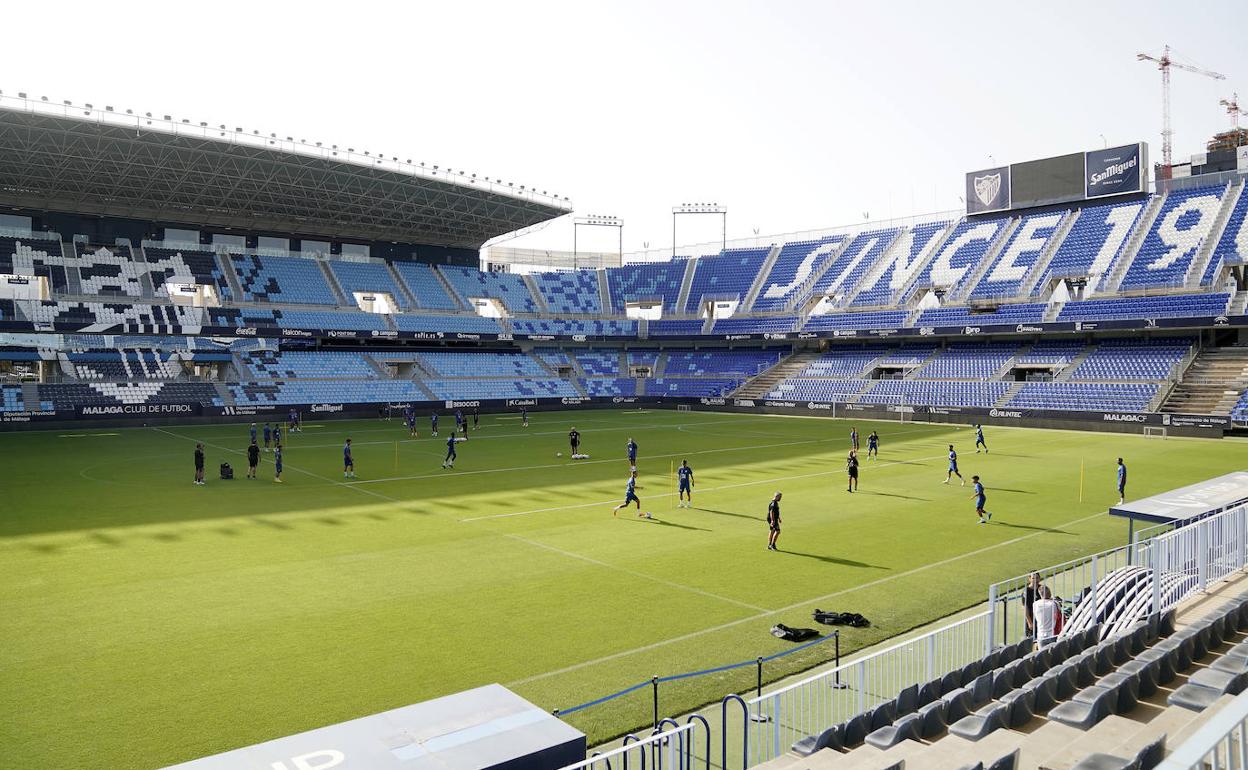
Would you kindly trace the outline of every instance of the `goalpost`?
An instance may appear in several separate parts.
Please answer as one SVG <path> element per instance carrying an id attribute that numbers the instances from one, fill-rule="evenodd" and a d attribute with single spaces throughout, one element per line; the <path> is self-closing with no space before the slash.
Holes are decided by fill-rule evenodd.
<path id="1" fill-rule="evenodd" d="M 1160 426 L 1144 426 L 1143 431 L 1144 438 L 1154 438 L 1167 439 L 1167 428 Z"/>
<path id="2" fill-rule="evenodd" d="M 828 410 L 834 418 L 850 419 L 858 415 L 865 419 L 896 419 L 903 424 L 913 421 L 913 410 L 909 407 L 905 395 L 895 394 L 870 394 L 870 399 L 863 401 L 853 401 L 864 394 L 857 392 L 820 394 L 820 401 L 827 402 Z M 856 409 L 845 408 L 850 404 L 872 410 L 887 412 L 887 418 L 873 416 L 869 417 Z"/>

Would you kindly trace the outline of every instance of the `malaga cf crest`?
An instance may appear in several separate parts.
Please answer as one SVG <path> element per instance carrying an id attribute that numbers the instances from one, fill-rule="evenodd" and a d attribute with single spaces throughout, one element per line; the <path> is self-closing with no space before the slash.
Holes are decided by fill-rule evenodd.
<path id="1" fill-rule="evenodd" d="M 1000 191 L 1002 179 L 1000 173 L 981 176 L 974 177 L 974 189 L 976 196 L 984 206 L 990 206 L 996 199 Z"/>

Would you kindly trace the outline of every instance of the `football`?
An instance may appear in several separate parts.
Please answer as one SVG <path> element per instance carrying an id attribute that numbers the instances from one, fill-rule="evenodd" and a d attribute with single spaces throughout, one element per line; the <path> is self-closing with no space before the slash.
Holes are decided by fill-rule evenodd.
<path id="1" fill-rule="evenodd" d="M 562 453 L 561 452 L 557 452 L 556 455 L 557 458 L 561 458 L 562 457 Z"/>

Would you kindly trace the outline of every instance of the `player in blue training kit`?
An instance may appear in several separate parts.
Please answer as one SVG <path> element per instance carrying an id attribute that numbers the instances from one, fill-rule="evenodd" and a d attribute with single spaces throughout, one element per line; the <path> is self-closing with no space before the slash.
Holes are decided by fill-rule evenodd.
<path id="1" fill-rule="evenodd" d="M 250 442 L 254 444 L 257 439 L 257 430 L 256 423 L 252 422 L 250 426 L 249 433 Z"/>
<path id="2" fill-rule="evenodd" d="M 439 435 L 438 430 L 438 415 L 436 412 L 432 412 L 430 417 L 431 421 L 431 432 L 434 437 L 436 437 Z"/>
<path id="3" fill-rule="evenodd" d="M 634 472 L 636 471 L 636 460 L 638 447 L 634 439 L 630 437 L 628 440 L 626 447 L 628 461 L 630 465 L 630 470 Z"/>
<path id="4" fill-rule="evenodd" d="M 991 520 L 991 513 L 985 510 L 986 498 L 984 487 L 980 481 L 980 477 L 976 475 L 972 477 L 973 485 L 973 499 L 975 500 L 976 512 L 979 517 L 978 524 L 984 524 Z"/>
<path id="5" fill-rule="evenodd" d="M 961 485 L 965 487 L 965 480 L 961 475 L 958 469 L 957 460 L 957 454 L 952 444 L 948 446 L 949 452 L 948 456 L 949 462 L 947 476 L 943 483 L 948 484 L 953 475 L 957 475 L 961 481 Z"/>
<path id="6" fill-rule="evenodd" d="M 273 441 L 275 446 L 279 446 L 281 444 L 282 436 L 280 423 L 275 422 L 273 428 Z"/>
<path id="7" fill-rule="evenodd" d="M 447 447 L 447 454 L 442 466 L 444 468 L 453 468 L 453 463 L 457 457 L 455 444 L 456 442 L 456 437 L 454 432 L 448 436 Z"/>
<path id="8" fill-rule="evenodd" d="M 692 503 L 693 471 L 686 460 L 682 460 L 682 464 L 677 470 L 679 507 L 692 508 Z"/>
<path id="9" fill-rule="evenodd" d="M 528 414 L 527 407 L 521 407 L 522 427 L 529 428 Z"/>
<path id="10" fill-rule="evenodd" d="M 281 444 L 277 443 L 274 450 L 275 474 L 274 483 L 283 483 L 281 478 L 283 469 L 282 448 Z"/>
<path id="11" fill-rule="evenodd" d="M 351 444 L 351 439 L 347 438 L 343 448 L 344 478 L 356 478 L 353 460 Z"/>
<path id="12" fill-rule="evenodd" d="M 266 422 L 263 428 L 264 452 L 270 452 L 272 431 L 269 423 Z"/>
<path id="13" fill-rule="evenodd" d="M 988 449 L 984 439 L 982 425 L 976 423 L 975 427 L 976 435 L 976 440 L 975 445 L 976 449 L 976 453 L 980 453 L 980 448 L 982 447 L 984 454 L 988 453 Z"/>
<path id="14" fill-rule="evenodd" d="M 873 430 L 868 436 L 867 460 L 878 459 L 878 450 L 879 438 L 877 433 Z"/>
<path id="15" fill-rule="evenodd" d="M 645 518 L 650 518 L 649 514 L 641 511 L 640 505 L 640 501 L 635 492 L 637 473 L 633 471 L 626 483 L 626 492 L 624 501 L 613 509 L 613 516 L 617 516 L 619 510 L 627 508 L 630 503 L 635 502 L 638 510 L 638 516 Z"/>
<path id="16" fill-rule="evenodd" d="M 1127 480 L 1127 470 L 1123 458 L 1119 457 L 1117 460 L 1117 487 L 1120 498 L 1120 505 L 1125 502 L 1125 491 Z"/>

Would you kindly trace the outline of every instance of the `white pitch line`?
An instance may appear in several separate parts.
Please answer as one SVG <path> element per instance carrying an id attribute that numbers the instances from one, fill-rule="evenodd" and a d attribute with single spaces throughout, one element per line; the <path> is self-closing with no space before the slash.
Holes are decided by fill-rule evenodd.
<path id="1" fill-rule="evenodd" d="M 574 664 L 569 666 L 509 682 L 507 686 L 514 687 L 553 677 L 614 660 L 654 650 L 668 645 L 685 641 L 785 612 L 845 595 L 859 590 L 876 586 L 975 556 L 1006 546 L 1012 545 L 1049 532 L 1039 531 L 917 567 L 907 571 L 884 577 L 828 594 L 807 599 L 774 610 L 760 613 L 627 650 Z M 1099 513 L 1056 525 L 1056 528 L 1062 528 L 1100 517 L 1104 513 Z"/>

